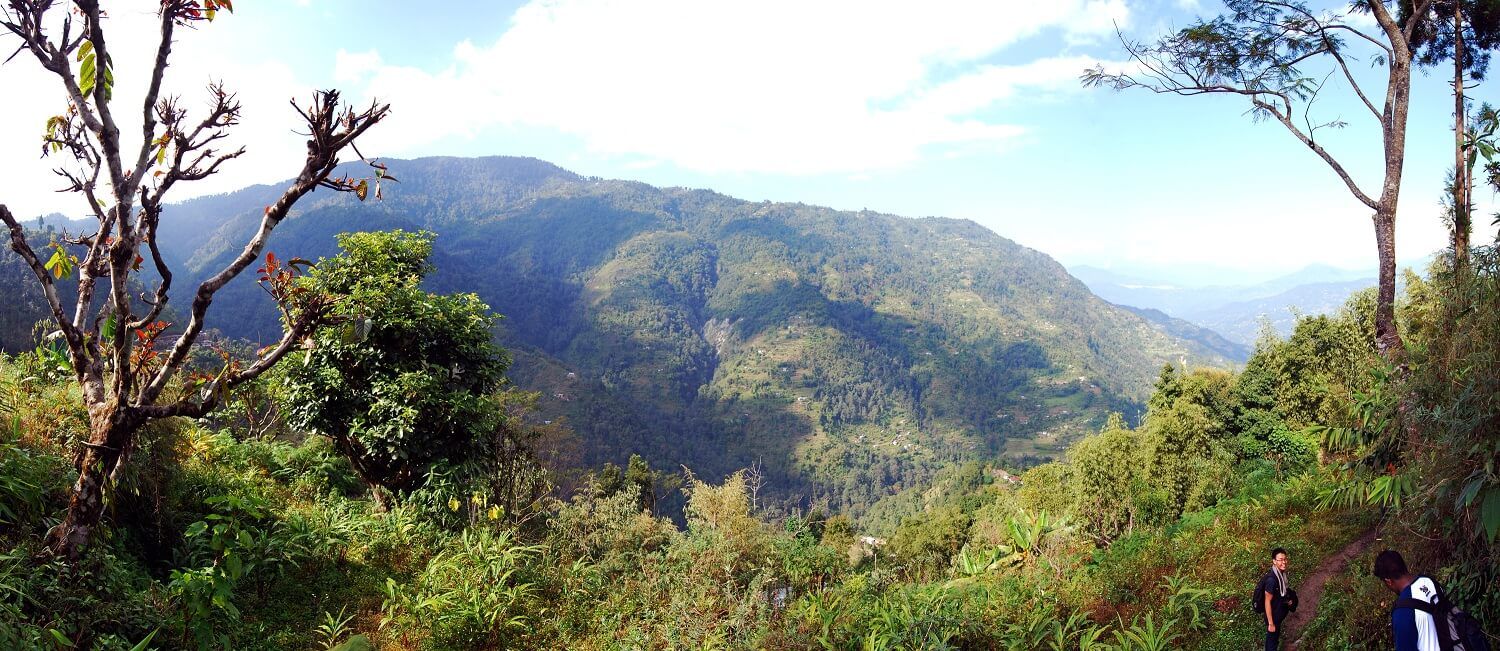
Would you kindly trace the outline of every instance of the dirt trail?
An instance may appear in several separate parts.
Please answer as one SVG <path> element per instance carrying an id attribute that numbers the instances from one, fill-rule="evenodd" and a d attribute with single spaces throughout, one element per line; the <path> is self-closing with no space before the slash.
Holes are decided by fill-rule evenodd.
<path id="1" fill-rule="evenodd" d="M 1377 538 L 1377 531 L 1372 529 L 1334 555 L 1325 559 L 1315 570 L 1296 586 L 1300 603 L 1298 612 L 1284 621 L 1285 629 L 1283 639 L 1290 641 L 1283 647 L 1288 651 L 1296 651 L 1299 647 L 1301 635 L 1306 624 L 1316 618 L 1319 604 L 1327 581 L 1341 572 L 1350 561 L 1364 552 Z"/>

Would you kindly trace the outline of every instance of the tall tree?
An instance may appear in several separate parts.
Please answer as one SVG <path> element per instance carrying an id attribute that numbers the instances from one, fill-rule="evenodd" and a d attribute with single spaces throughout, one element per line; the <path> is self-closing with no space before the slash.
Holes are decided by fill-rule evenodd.
<path id="1" fill-rule="evenodd" d="M 1358 29 L 1338 14 L 1318 14 L 1296 0 L 1225 0 L 1229 12 L 1207 21 L 1201 21 L 1153 43 L 1124 42 L 1139 70 L 1109 73 L 1101 66 L 1085 71 L 1082 80 L 1086 86 L 1105 86 L 1117 89 L 1135 88 L 1186 96 L 1224 94 L 1244 96 L 1250 103 L 1253 117 L 1275 119 L 1330 167 L 1355 198 L 1371 210 L 1379 262 L 1379 279 L 1376 325 L 1377 343 L 1383 355 L 1393 360 L 1402 354 L 1402 342 L 1396 327 L 1394 310 L 1396 277 L 1395 224 L 1404 161 L 1414 48 L 1433 9 L 1434 0 L 1398 0 L 1393 8 L 1378 0 L 1358 0 L 1351 7 L 1370 13 L 1381 31 L 1372 33 Z M 1375 193 L 1357 183 L 1343 163 L 1317 141 L 1318 130 L 1345 126 L 1341 121 L 1315 122 L 1308 111 L 1333 75 L 1340 75 L 1377 124 L 1384 153 L 1383 180 Z M 1374 61 L 1384 64 L 1387 71 L 1383 104 L 1376 106 L 1351 66 L 1355 46 L 1374 52 Z M 1310 65 L 1325 65 L 1330 71 L 1323 77 L 1310 76 L 1303 70 Z"/>
<path id="2" fill-rule="evenodd" d="M 177 416 L 200 417 L 215 408 L 228 390 L 264 373 L 307 335 L 322 313 L 317 297 L 291 291 L 291 270 L 262 270 L 262 280 L 281 305 L 287 323 L 283 337 L 246 364 L 227 359 L 216 373 L 184 377 L 187 361 L 199 342 L 207 310 L 218 291 L 259 259 L 270 235 L 299 199 L 319 187 L 366 196 L 368 179 L 331 178 L 341 152 L 388 114 L 388 106 L 373 103 L 362 111 L 342 105 L 337 91 L 316 92 L 308 106 L 294 105 L 308 129 L 307 156 L 293 183 L 264 212 L 256 231 L 233 260 L 197 286 L 183 329 L 159 321 L 174 275 L 159 251 L 157 236 L 165 199 L 176 184 L 206 179 L 245 150 L 223 151 L 221 142 L 240 118 L 241 106 L 221 85 L 210 86 L 207 112 L 192 119 L 176 98 L 160 95 L 177 29 L 203 23 L 232 8 L 231 0 L 160 0 L 154 63 L 147 73 L 137 143 L 124 137 L 126 126 L 117 120 L 108 21 L 97 0 L 75 0 L 59 13 L 56 0 L 9 0 L 0 12 L 0 26 L 21 41 L 17 53 L 27 52 L 61 85 L 66 110 L 47 121 L 43 154 L 62 160 L 55 171 L 67 181 L 66 191 L 79 194 L 98 227 L 91 233 L 66 240 L 86 251 L 81 261 L 60 242 L 46 261 L 31 246 L 19 221 L 0 203 L 0 219 L 9 229 L 11 246 L 26 263 L 41 286 L 88 413 L 90 430 L 78 459 L 78 475 L 64 520 L 48 533 L 48 547 L 65 558 L 76 558 L 101 520 L 108 484 L 127 462 L 141 427 L 152 420 Z M 130 289 L 148 255 L 160 280 L 151 296 L 132 297 Z M 65 308 L 56 288 L 77 271 L 77 303 Z"/>
<path id="3" fill-rule="evenodd" d="M 1492 52 L 1500 46 L 1500 0 L 1433 0 L 1433 20 L 1422 23 L 1413 35 L 1416 63 L 1421 66 L 1435 66 L 1449 61 L 1453 67 L 1455 146 L 1455 170 L 1451 193 L 1452 199 L 1451 243 L 1456 266 L 1466 266 L 1472 225 L 1472 176 L 1478 153 L 1476 138 L 1468 130 L 1466 94 L 1467 84 L 1483 81 Z"/>

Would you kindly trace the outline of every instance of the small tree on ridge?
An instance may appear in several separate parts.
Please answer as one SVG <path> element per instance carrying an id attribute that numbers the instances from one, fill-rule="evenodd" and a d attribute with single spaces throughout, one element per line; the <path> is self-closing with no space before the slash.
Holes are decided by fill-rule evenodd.
<path id="1" fill-rule="evenodd" d="M 503 427 L 504 415 L 490 394 L 501 385 L 508 358 L 492 341 L 493 315 L 475 294 L 438 295 L 425 291 L 419 284 L 431 270 L 428 260 L 433 234 L 396 231 L 341 234 L 338 238 L 343 254 L 323 261 L 301 283 L 317 295 L 330 298 L 329 316 L 341 325 L 317 331 L 303 364 L 293 363 L 286 373 L 287 389 L 283 409 L 290 423 L 327 436 L 367 483 L 379 505 L 388 506 L 383 489 L 399 492 L 415 487 L 436 462 L 459 461 L 480 452 L 489 435 Z"/>

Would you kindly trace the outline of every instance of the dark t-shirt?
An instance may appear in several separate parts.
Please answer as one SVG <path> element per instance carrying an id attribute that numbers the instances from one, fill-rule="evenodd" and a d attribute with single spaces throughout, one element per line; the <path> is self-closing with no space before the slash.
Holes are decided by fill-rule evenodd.
<path id="1" fill-rule="evenodd" d="M 1288 609 L 1281 597 L 1280 583 L 1273 572 L 1267 572 L 1260 582 L 1259 590 L 1272 595 L 1271 604 L 1273 621 L 1278 622 L 1282 621 L 1288 613 Z M 1289 582 L 1287 587 L 1289 591 L 1291 587 Z"/>

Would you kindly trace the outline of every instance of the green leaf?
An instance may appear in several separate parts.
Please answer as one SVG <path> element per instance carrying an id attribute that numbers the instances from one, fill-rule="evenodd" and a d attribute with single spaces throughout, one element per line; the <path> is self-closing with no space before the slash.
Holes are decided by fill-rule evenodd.
<path id="1" fill-rule="evenodd" d="M 1490 485 L 1485 491 L 1485 495 L 1481 512 L 1481 520 L 1489 542 L 1493 544 L 1500 531 L 1500 487 Z"/>
<path id="2" fill-rule="evenodd" d="M 151 642 L 160 629 L 155 629 L 138 643 L 132 647 L 130 651 L 146 651 L 149 647 L 150 642 Z"/>
<path id="3" fill-rule="evenodd" d="M 63 648 L 75 648 L 73 642 L 66 638 L 62 633 L 55 629 L 49 628 L 47 630 L 58 644 Z"/>
<path id="4" fill-rule="evenodd" d="M 365 635 L 360 634 L 352 637 L 343 643 L 329 650 L 331 651 L 374 651 L 374 646 Z"/>
<path id="5" fill-rule="evenodd" d="M 81 93 L 86 97 L 93 91 L 97 77 L 96 62 L 96 58 L 91 51 L 82 61 L 80 68 L 78 83 Z"/>
<path id="6" fill-rule="evenodd" d="M 91 56 L 93 52 L 93 45 L 91 41 L 85 40 L 81 45 L 76 56 L 76 60 L 82 61 L 87 57 Z"/>
<path id="7" fill-rule="evenodd" d="M 112 94 L 112 89 L 114 80 L 112 73 L 112 62 L 107 58 L 105 64 L 103 73 L 104 79 L 104 98 L 106 102 L 110 101 Z"/>
<path id="8" fill-rule="evenodd" d="M 1456 505 L 1458 509 L 1466 509 L 1472 504 L 1485 482 L 1485 477 L 1480 476 L 1473 479 L 1464 489 L 1460 494 L 1459 498 Z"/>
<path id="9" fill-rule="evenodd" d="M 56 279 L 62 279 L 71 276 L 77 261 L 76 257 L 69 254 L 61 244 L 54 244 L 54 253 L 44 265 L 44 268 L 52 273 Z"/>

